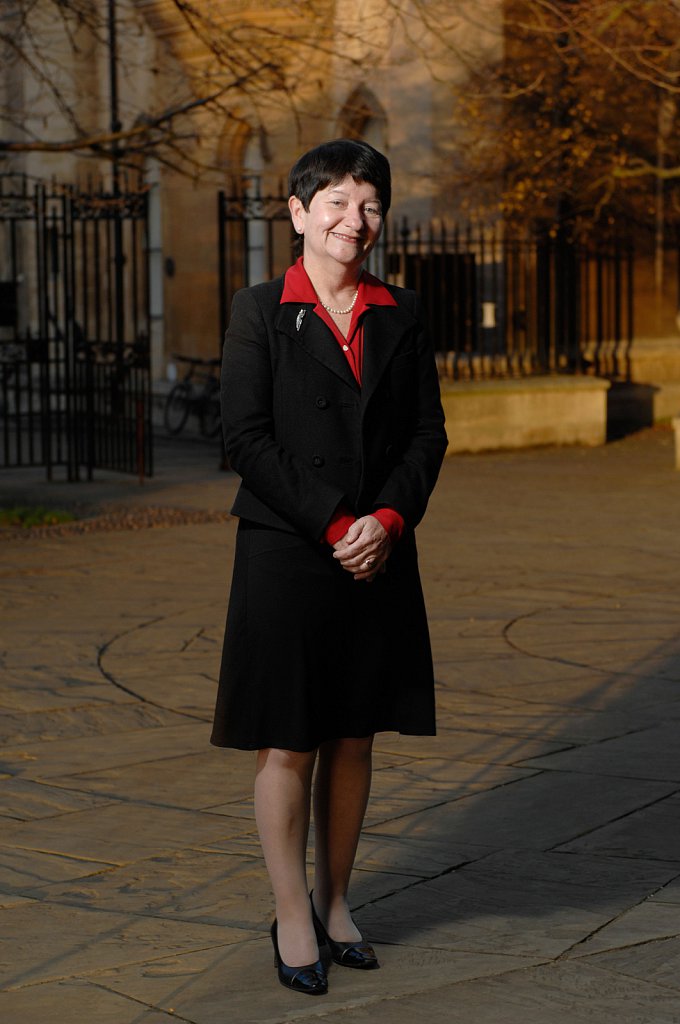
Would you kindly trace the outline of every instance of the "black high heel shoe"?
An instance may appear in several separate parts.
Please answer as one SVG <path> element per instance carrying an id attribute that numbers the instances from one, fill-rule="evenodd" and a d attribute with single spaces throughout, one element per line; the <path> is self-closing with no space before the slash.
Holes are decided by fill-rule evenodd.
<path id="1" fill-rule="evenodd" d="M 374 950 L 372 946 L 362 940 L 355 942 L 337 942 L 331 938 L 319 918 L 314 907 L 311 892 L 310 901 L 312 905 L 312 915 L 315 931 L 320 945 L 325 943 L 329 948 L 333 962 L 341 966 L 364 970 L 378 969 L 380 965 Z"/>
<path id="2" fill-rule="evenodd" d="M 280 955 L 278 944 L 278 931 L 276 918 L 271 926 L 271 937 L 274 950 L 274 961 L 277 969 L 279 982 L 284 986 L 298 992 L 313 995 L 322 995 L 327 993 L 328 989 L 326 973 L 320 960 L 312 964 L 299 967 L 290 967 L 283 962 Z"/>

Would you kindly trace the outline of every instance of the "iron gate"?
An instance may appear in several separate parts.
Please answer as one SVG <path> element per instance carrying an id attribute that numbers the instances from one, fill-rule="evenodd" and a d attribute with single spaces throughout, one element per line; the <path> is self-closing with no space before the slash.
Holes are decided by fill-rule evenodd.
<path id="1" fill-rule="evenodd" d="M 114 195 L 103 190 L 81 190 L 28 183 L 25 177 L 0 175 L 0 467 L 44 466 L 50 479 L 57 467 L 63 467 L 69 480 L 91 477 L 95 468 L 150 475 L 153 471 L 150 370 L 147 193 L 129 190 Z"/>
<path id="2" fill-rule="evenodd" d="M 293 253 L 295 238 L 291 222 L 287 199 L 284 195 L 261 195 L 259 187 L 259 179 L 250 179 L 248 188 L 234 185 L 230 195 L 221 190 L 218 195 L 219 302 L 220 316 L 219 353 L 222 347 L 234 293 L 239 289 L 271 279 L 284 272 L 294 259 Z"/>

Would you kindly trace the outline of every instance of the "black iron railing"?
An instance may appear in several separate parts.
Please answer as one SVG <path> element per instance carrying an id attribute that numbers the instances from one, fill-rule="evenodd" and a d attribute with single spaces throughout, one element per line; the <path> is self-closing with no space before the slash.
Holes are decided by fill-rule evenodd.
<path id="1" fill-rule="evenodd" d="M 0 175 L 0 466 L 44 466 L 49 478 L 57 467 L 64 467 L 68 479 L 91 477 L 95 467 L 147 475 L 152 472 L 152 437 L 149 342 L 147 193 L 129 190 L 115 197 L 101 189 L 80 190 L 29 184 L 25 178 Z"/>
<path id="2" fill-rule="evenodd" d="M 385 244 L 387 279 L 420 292 L 443 372 L 455 380 L 540 374 L 593 372 L 622 377 L 627 375 L 627 359 L 633 335 L 633 247 L 623 239 L 588 245 L 571 242 L 564 234 L 535 231 L 521 235 L 504 233 L 499 226 L 454 228 L 438 225 L 423 230 L 405 223 L 389 228 Z"/>

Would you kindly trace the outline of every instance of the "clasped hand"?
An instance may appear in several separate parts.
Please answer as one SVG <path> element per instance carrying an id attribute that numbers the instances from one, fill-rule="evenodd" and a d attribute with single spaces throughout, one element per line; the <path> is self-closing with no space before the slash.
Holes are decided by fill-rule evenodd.
<path id="1" fill-rule="evenodd" d="M 356 520 L 341 539 L 334 544 L 334 558 L 339 561 L 343 569 L 353 574 L 355 580 L 372 582 L 378 574 L 385 571 L 385 566 L 391 551 L 391 543 L 387 532 L 379 521 L 371 514 Z"/>

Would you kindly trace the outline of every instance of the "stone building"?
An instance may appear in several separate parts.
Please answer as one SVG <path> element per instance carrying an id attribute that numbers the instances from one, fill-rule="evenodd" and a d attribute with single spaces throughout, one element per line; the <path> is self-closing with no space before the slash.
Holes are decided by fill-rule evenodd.
<path id="1" fill-rule="evenodd" d="M 361 136 L 389 154 L 395 177 L 393 224 L 404 216 L 423 224 L 434 217 L 450 223 L 493 205 L 493 182 L 461 184 L 471 128 L 456 102 L 472 68 L 501 59 L 505 51 L 504 0 L 460 0 L 456 5 L 437 0 L 427 4 L 385 0 L 339 5 L 326 0 L 255 2 L 248 0 L 207 0 L 191 8 L 194 18 L 171 0 L 110 0 L 117 24 L 117 85 L 123 168 L 130 178 L 137 176 L 150 188 L 149 246 L 151 275 L 152 371 L 157 381 L 166 378 L 174 353 L 214 357 L 220 346 L 217 191 L 222 189 L 252 197 L 279 193 L 289 167 L 300 150 L 337 135 Z M 30 33 L 21 21 L 22 2 L 7 3 L 2 18 L 30 59 L 22 62 L 8 49 L 0 69 L 0 137 L 29 145 L 0 155 L 0 173 L 18 170 L 31 178 L 78 182 L 99 176 L 110 182 L 111 162 L 98 154 L 111 148 L 111 57 L 106 16 L 96 24 L 58 18 L 54 4 L 32 4 Z M 669 263 L 663 293 L 653 290 L 649 260 L 636 267 L 638 318 L 633 381 L 680 380 L 675 284 Z M 250 236 L 251 268 L 257 276 L 256 230 Z M 32 141 L 54 144 L 30 149 Z"/>
<path id="2" fill-rule="evenodd" d="M 191 98 L 222 92 L 219 98 L 173 119 L 169 145 L 150 146 L 135 155 L 135 138 L 123 138 L 125 169 L 134 166 L 151 189 L 152 310 L 154 317 L 154 374 L 162 378 L 172 351 L 211 356 L 218 347 L 216 193 L 219 188 L 278 194 L 296 154 L 324 139 L 344 135 L 364 138 L 388 153 L 395 171 L 394 218 L 406 215 L 423 222 L 434 216 L 454 216 L 463 198 L 444 187 L 452 154 L 464 148 L 451 106 L 450 84 L 465 71 L 450 50 L 473 56 L 502 48 L 499 4 L 493 0 L 463 3 L 464 14 L 452 20 L 452 41 L 439 45 L 433 27 L 418 24 L 417 9 L 378 1 L 353 5 L 232 2 L 205 3 L 203 21 L 191 23 L 170 0 L 116 0 L 118 108 L 123 131 L 133 130 L 161 111 L 179 108 Z M 110 125 L 110 54 L 105 20 L 95 32 L 81 25 L 74 41 L 55 17 L 53 5 L 38 4 L 32 12 L 32 38 L 49 52 L 50 88 L 23 63 L 7 61 L 1 80 L 6 118 L 0 136 L 53 143 L 89 135 L 106 137 Z M 11 152 L 0 167 L 37 178 L 81 183 L 94 177 L 110 178 L 110 164 L 91 147 Z M 35 45 L 24 35 L 24 46 Z"/>

